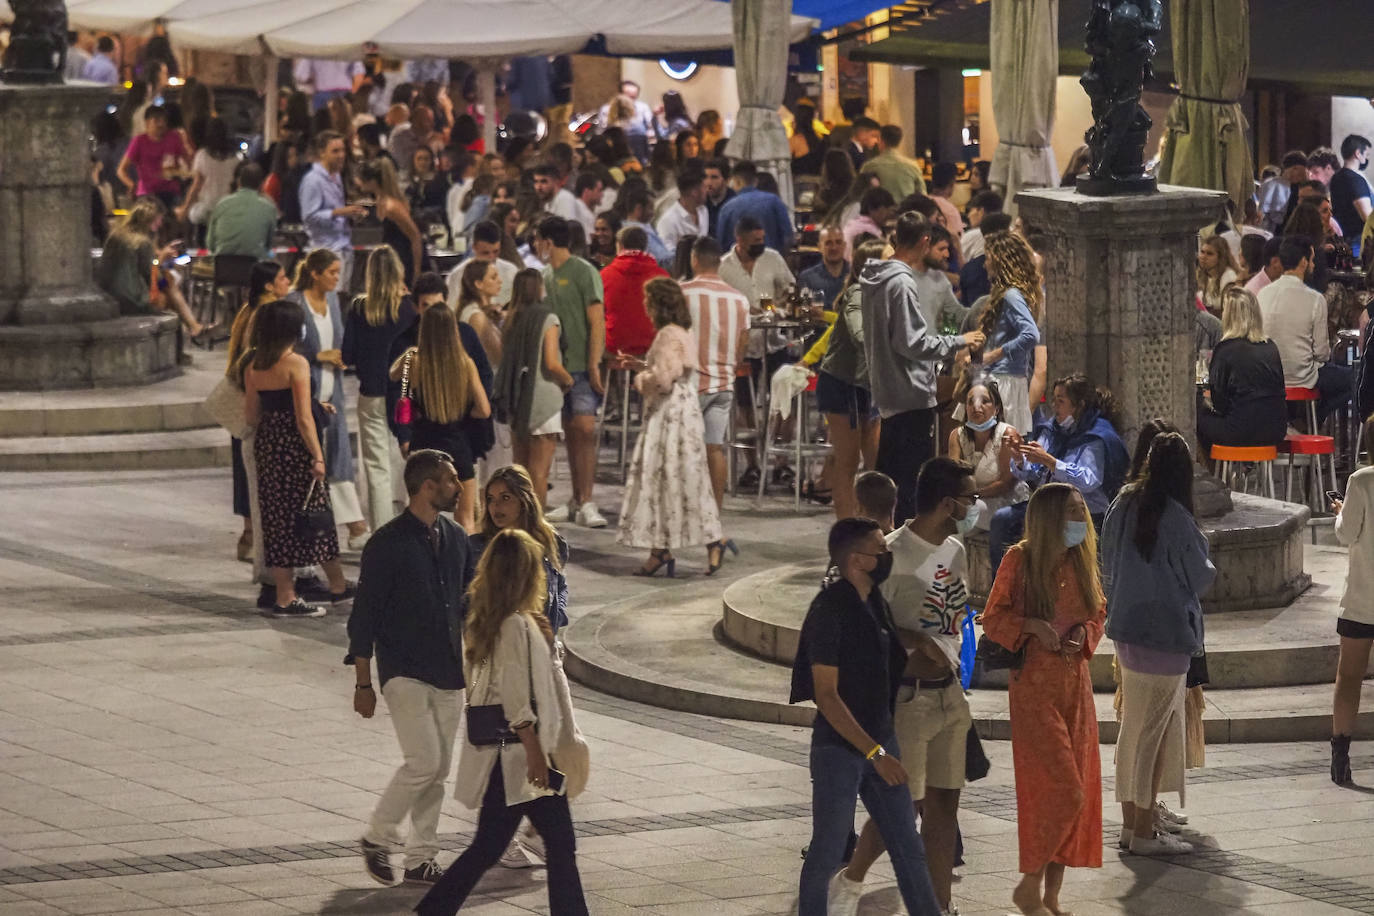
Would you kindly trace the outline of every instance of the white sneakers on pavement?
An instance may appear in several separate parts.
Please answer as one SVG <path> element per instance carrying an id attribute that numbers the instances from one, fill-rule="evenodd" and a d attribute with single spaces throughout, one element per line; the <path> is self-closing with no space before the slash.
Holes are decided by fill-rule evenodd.
<path id="1" fill-rule="evenodd" d="M 1157 801 L 1155 806 L 1156 820 L 1163 819 L 1167 820 L 1179 825 L 1187 825 L 1189 821 L 1188 815 L 1182 813 L 1176 812 L 1168 807 L 1163 801 Z"/>
<path id="2" fill-rule="evenodd" d="M 1130 841 L 1130 852 L 1137 855 L 1150 856 L 1167 856 L 1193 853 L 1194 847 L 1190 844 L 1169 833 L 1157 832 L 1153 838 L 1135 837 Z"/>
<path id="3" fill-rule="evenodd" d="M 527 825 L 514 835 L 507 849 L 498 862 L 504 867 L 514 869 L 521 869 L 545 864 L 546 858 L 544 841 L 531 825 Z"/>
<path id="4" fill-rule="evenodd" d="M 572 513 L 569 503 L 549 508 L 545 511 L 544 516 L 546 520 L 552 523 L 557 523 L 566 522 L 570 520 Z"/>
<path id="5" fill-rule="evenodd" d="M 828 913 L 832 916 L 856 916 L 858 908 L 863 892 L 863 882 L 857 882 L 847 878 L 845 869 L 841 869 L 831 880 L 828 901 Z"/>
<path id="6" fill-rule="evenodd" d="M 594 529 L 599 529 L 607 526 L 607 521 L 594 503 L 589 501 L 580 505 L 570 503 L 551 508 L 545 512 L 545 519 L 552 523 L 560 523 L 572 521 L 581 526 Z"/>

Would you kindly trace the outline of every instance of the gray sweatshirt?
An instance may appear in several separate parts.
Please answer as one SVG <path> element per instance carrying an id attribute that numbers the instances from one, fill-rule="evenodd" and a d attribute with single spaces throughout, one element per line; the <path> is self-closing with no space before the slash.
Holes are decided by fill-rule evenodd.
<path id="1" fill-rule="evenodd" d="M 865 266 L 860 277 L 865 351 L 872 399 L 883 417 L 918 409 L 928 409 L 936 406 L 936 379 L 939 362 L 963 345 L 962 337 L 937 335 L 929 332 L 920 308 L 915 274 L 910 266 L 898 260 L 873 260 Z"/>

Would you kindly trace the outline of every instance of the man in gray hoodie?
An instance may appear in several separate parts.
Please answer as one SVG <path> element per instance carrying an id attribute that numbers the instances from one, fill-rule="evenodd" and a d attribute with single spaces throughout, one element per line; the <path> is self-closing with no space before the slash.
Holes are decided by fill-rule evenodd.
<path id="1" fill-rule="evenodd" d="M 936 380 L 939 362 L 965 346 L 981 347 L 986 339 L 980 331 L 944 336 L 932 333 L 922 316 L 915 272 L 925 268 L 924 261 L 930 246 L 930 225 L 920 213 L 908 212 L 898 217 L 892 239 L 894 254 L 891 260 L 870 261 L 863 269 L 860 280 L 865 347 L 873 404 L 878 408 L 882 421 L 876 468 L 893 479 L 898 489 L 895 519 L 900 523 L 914 516 L 916 477 L 923 463 L 935 455 Z"/>

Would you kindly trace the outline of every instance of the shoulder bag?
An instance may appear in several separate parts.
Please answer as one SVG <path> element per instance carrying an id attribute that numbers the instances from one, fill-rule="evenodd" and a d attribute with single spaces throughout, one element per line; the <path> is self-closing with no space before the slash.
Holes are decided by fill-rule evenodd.
<path id="1" fill-rule="evenodd" d="M 475 746 L 494 746 L 503 747 L 508 743 L 516 743 L 520 739 L 508 722 L 501 703 L 471 706 L 470 697 L 465 698 L 465 712 L 468 742 Z M 537 705 L 533 688 L 533 648 L 532 637 L 526 622 L 526 633 L 530 648 L 529 682 L 531 707 L 537 712 Z M 490 658 L 478 670 L 490 672 Z M 488 685 L 488 696 L 490 692 L 490 679 Z"/>
<path id="2" fill-rule="evenodd" d="M 323 538 L 335 529 L 335 520 L 327 498 L 317 508 L 310 508 L 317 486 L 323 486 L 319 480 L 313 478 L 304 501 L 294 520 L 294 534 L 302 540 L 312 542 Z"/>
<path id="3" fill-rule="evenodd" d="M 241 440 L 247 437 L 251 430 L 246 420 L 245 401 L 246 393 L 228 376 L 221 378 L 203 402 L 205 413 L 233 437 Z"/>
<path id="4" fill-rule="evenodd" d="M 412 403 L 409 394 L 409 373 L 411 364 L 412 354 L 407 353 L 403 360 L 403 373 L 400 397 L 397 402 L 394 409 L 394 421 L 397 426 L 409 426 L 412 421 Z"/>
<path id="5" fill-rule="evenodd" d="M 1021 668 L 1024 662 L 1025 646 L 1013 652 L 989 638 L 986 634 L 982 634 L 978 640 L 975 658 L 977 662 L 981 662 L 984 670 L 1017 670 Z"/>

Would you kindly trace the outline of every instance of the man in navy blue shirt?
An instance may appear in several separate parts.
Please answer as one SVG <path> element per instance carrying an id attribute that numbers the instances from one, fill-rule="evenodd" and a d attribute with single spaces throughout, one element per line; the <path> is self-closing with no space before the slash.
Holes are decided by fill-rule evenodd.
<path id="1" fill-rule="evenodd" d="M 799 273 L 798 282 L 800 289 L 811 291 L 814 304 L 819 305 L 828 310 L 834 310 L 835 301 L 846 285 L 850 270 L 849 262 L 845 258 L 845 239 L 841 226 L 831 224 L 821 229 L 819 240 L 821 261 Z"/>
<path id="2" fill-rule="evenodd" d="M 752 216 L 764 228 L 766 246 L 780 252 L 786 252 L 790 247 L 795 236 L 791 213 L 785 203 L 776 195 L 758 189 L 758 169 L 748 160 L 737 162 L 731 175 L 739 188 L 735 197 L 721 208 L 715 233 L 723 248 L 733 245 L 735 240 L 735 225 L 742 216 Z"/>

